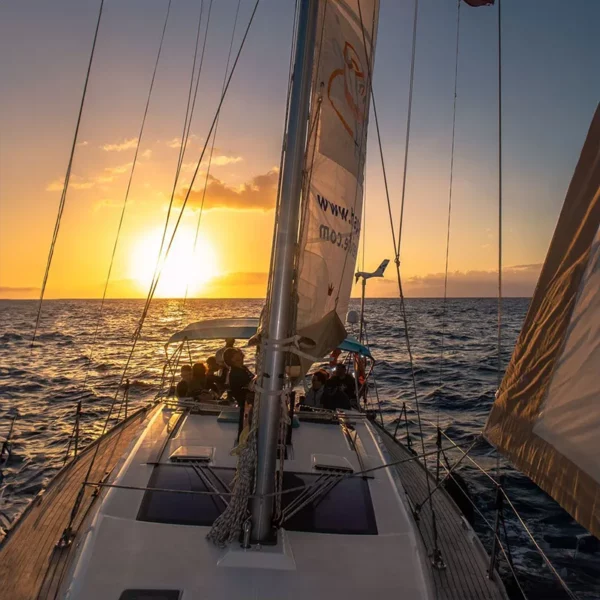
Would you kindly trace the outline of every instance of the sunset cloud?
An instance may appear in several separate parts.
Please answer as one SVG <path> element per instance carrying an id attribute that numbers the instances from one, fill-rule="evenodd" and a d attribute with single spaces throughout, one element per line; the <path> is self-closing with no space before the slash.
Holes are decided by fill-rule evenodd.
<path id="1" fill-rule="evenodd" d="M 498 276 L 497 271 L 485 271 L 453 271 L 448 274 L 448 297 L 493 297 L 497 295 L 498 289 Z M 532 295 L 542 266 L 541 264 L 528 264 L 504 267 L 503 272 L 503 294 L 507 296 L 528 297 Z M 444 293 L 444 273 L 432 273 L 427 275 L 408 278 L 404 282 L 406 295 L 428 297 L 441 297 Z"/>
<path id="2" fill-rule="evenodd" d="M 127 139 L 120 143 L 108 144 L 103 145 L 102 148 L 105 151 L 112 151 L 119 152 L 135 148 L 138 142 L 138 137 Z"/>
<path id="3" fill-rule="evenodd" d="M 209 176 L 204 205 L 204 209 L 260 210 L 268 211 L 274 208 L 276 199 L 278 176 L 278 169 L 274 168 L 266 173 L 253 177 L 251 181 L 245 183 L 238 187 L 229 185 L 213 176 Z M 188 201 L 190 207 L 199 208 L 202 202 L 203 190 L 193 188 Z M 188 190 L 183 189 L 179 197 L 184 197 Z"/>
<path id="4" fill-rule="evenodd" d="M 69 188 L 81 190 L 84 189 L 89 189 L 95 186 L 97 182 L 79 177 L 75 175 L 70 176 Z M 46 191 L 53 192 L 58 191 L 62 191 L 64 186 L 64 179 L 55 179 L 46 186 Z"/>
<path id="5" fill-rule="evenodd" d="M 79 190 L 91 189 L 97 185 L 107 184 L 112 182 L 115 178 L 115 176 L 127 173 L 131 170 L 133 163 L 129 162 L 124 164 L 111 167 L 105 167 L 102 173 L 98 175 L 89 177 L 83 177 L 76 175 L 71 175 L 69 183 L 69 188 Z M 46 186 L 46 191 L 53 192 L 63 190 L 64 183 L 64 179 L 55 179 Z"/>
<path id="6" fill-rule="evenodd" d="M 113 167 L 107 167 L 104 169 L 107 173 L 114 174 L 122 174 L 130 171 L 132 167 L 133 163 L 134 162 L 130 162 L 122 165 L 118 165 Z"/>
<path id="7" fill-rule="evenodd" d="M 180 148 L 182 143 L 181 138 L 177 137 L 174 138 L 166 142 L 166 144 L 169 148 L 178 149 Z"/>

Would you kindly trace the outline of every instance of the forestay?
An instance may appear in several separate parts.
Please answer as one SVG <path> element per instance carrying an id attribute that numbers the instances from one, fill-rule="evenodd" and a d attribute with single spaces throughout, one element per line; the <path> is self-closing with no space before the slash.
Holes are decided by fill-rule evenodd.
<path id="1" fill-rule="evenodd" d="M 485 429 L 485 436 L 520 469 L 551 495 L 583 525 L 597 537 L 600 533 L 600 350 L 600 104 L 593 120 L 566 198 L 526 319 Z"/>
<path id="2" fill-rule="evenodd" d="M 363 182 L 372 67 L 378 16 L 379 0 L 360 0 L 340 0 L 320 3 L 316 37 L 309 134 L 306 156 L 306 178 L 303 193 L 304 198 L 300 237 L 297 321 L 297 330 L 317 343 L 311 354 L 321 357 L 336 347 L 345 338 L 344 321 L 352 284 L 360 236 L 363 199 Z"/>

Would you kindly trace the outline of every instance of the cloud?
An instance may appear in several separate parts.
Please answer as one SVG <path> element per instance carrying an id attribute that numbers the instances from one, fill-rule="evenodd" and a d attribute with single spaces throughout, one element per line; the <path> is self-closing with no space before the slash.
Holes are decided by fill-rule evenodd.
<path id="1" fill-rule="evenodd" d="M 122 174 L 130 171 L 132 167 L 133 163 L 134 162 L 130 162 L 122 165 L 118 165 L 113 167 L 107 167 L 103 170 L 111 174 Z"/>
<path id="2" fill-rule="evenodd" d="M 71 175 L 69 183 L 69 187 L 73 189 L 89 189 L 93 187 L 98 182 L 91 180 L 87 180 L 81 177 L 75 175 Z M 55 179 L 46 186 L 46 191 L 54 192 L 55 191 L 62 191 L 64 186 L 64 179 Z"/>
<path id="3" fill-rule="evenodd" d="M 170 148 L 178 149 L 180 148 L 182 143 L 181 138 L 177 137 L 174 138 L 168 141 L 166 141 L 166 145 Z"/>
<path id="4" fill-rule="evenodd" d="M 77 145 L 79 147 L 84 147 L 89 145 L 89 142 L 84 140 L 85 141 L 78 142 Z"/>
<path id="5" fill-rule="evenodd" d="M 152 154 L 152 150 L 150 149 L 146 149 L 146 150 L 142 152 L 140 156 L 144 159 L 148 159 L 151 158 Z"/>
<path id="6" fill-rule="evenodd" d="M 274 168 L 266 173 L 253 177 L 251 181 L 245 183 L 238 187 L 231 186 L 212 176 L 209 176 L 204 204 L 204 209 L 260 210 L 267 211 L 273 209 L 275 205 L 278 179 L 278 169 Z M 188 202 L 191 207 L 198 207 L 202 204 L 203 189 L 192 189 Z M 187 193 L 187 189 L 183 189 L 180 195 L 182 198 Z"/>
<path id="7" fill-rule="evenodd" d="M 0 298 L 9 299 L 38 298 L 40 291 L 40 287 L 20 287 L 4 286 L 0 286 Z"/>
<path id="8" fill-rule="evenodd" d="M 498 289 L 498 278 L 497 271 L 456 271 L 448 273 L 448 297 L 493 297 L 497 295 Z M 503 268 L 503 295 L 515 297 L 530 297 L 533 293 L 542 265 L 537 263 L 533 264 L 511 266 Z M 411 296 L 434 297 L 441 297 L 444 293 L 444 273 L 433 273 L 423 276 L 419 276 L 408 278 L 403 282 L 406 294 Z"/>
<path id="9" fill-rule="evenodd" d="M 72 189 L 76 189 L 80 190 L 93 188 L 97 185 L 107 184 L 114 180 L 115 176 L 130 172 L 133 164 L 132 161 L 124 164 L 111 167 L 105 167 L 102 174 L 86 178 L 76 175 L 70 176 L 69 187 Z M 49 183 L 45 189 L 51 192 L 63 190 L 64 183 L 64 179 L 56 179 Z"/>
<path id="10" fill-rule="evenodd" d="M 138 138 L 133 138 L 127 139 L 120 143 L 110 144 L 106 144 L 101 147 L 105 151 L 114 151 L 119 152 L 135 148 L 138 142 Z"/>
<path id="11" fill-rule="evenodd" d="M 243 158 L 239 156 L 232 156 L 222 155 L 214 156 L 214 154 L 211 162 L 211 166 L 223 166 L 227 165 L 242 162 Z M 201 166 L 208 165 L 208 160 L 202 162 Z"/>
<path id="12" fill-rule="evenodd" d="M 212 159 L 210 162 L 211 168 L 216 167 L 239 163 L 243 161 L 243 157 L 223 154 L 213 155 Z M 182 170 L 185 171 L 192 172 L 196 170 L 197 162 L 182 163 Z M 200 165 L 202 169 L 208 169 L 209 159 L 205 158 Z"/>

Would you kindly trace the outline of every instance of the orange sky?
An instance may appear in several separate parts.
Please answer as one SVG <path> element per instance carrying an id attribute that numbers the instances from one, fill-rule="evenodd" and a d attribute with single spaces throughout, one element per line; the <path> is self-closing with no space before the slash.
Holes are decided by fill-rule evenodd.
<path id="1" fill-rule="evenodd" d="M 0 80 L 4 91 L 0 100 L 0 298 L 34 298 L 38 296 L 66 168 L 97 11 L 97 2 L 58 0 L 51 6 L 41 1 L 0 7 Z M 157 296 L 181 296 L 188 286 L 190 297 L 264 297 L 270 253 L 294 2 L 264 0 L 222 112 L 195 256 L 191 253 L 207 164 L 204 160 Z M 544 16 L 509 0 L 506 5 L 505 208 L 504 262 L 507 296 L 531 293 L 600 90 L 599 82 L 584 74 L 600 53 L 600 43 L 592 25 L 598 4 L 576 0 L 567 12 L 562 1 L 548 1 Z M 98 297 L 102 293 L 165 13 L 165 2 L 106 3 L 62 224 L 46 297 Z M 494 9 L 463 9 L 450 262 L 450 296 L 495 295 L 497 252 L 497 124 Z M 431 0 L 423 0 L 416 68 L 415 94 L 401 259 L 407 294 L 421 296 L 441 295 L 445 254 L 454 64 L 455 2 L 441 8 Z M 197 22 L 198 2 L 174 2 L 109 288 L 109 297 L 145 297 L 154 267 L 178 157 Z M 402 178 L 410 36 L 410 11 L 399 3 L 382 1 L 375 84 L 396 223 Z M 176 196 L 180 199 L 198 160 L 219 95 L 233 20 L 234 2 L 215 2 L 197 106 Z M 393 258 L 377 142 L 371 126 L 367 172 L 365 269 L 374 269 L 383 258 Z M 395 296 L 397 291 L 391 267 L 385 281 L 369 283 L 371 296 Z M 234 48 L 238 45 L 253 3 L 243 1 Z"/>

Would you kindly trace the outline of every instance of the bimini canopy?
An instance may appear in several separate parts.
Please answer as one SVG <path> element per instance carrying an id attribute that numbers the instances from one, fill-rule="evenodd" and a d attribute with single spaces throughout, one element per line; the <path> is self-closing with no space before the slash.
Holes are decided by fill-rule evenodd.
<path id="1" fill-rule="evenodd" d="M 238 339 L 250 339 L 257 333 L 259 322 L 258 318 L 228 318 L 224 319 L 215 319 L 205 320 L 189 324 L 188 326 L 172 335 L 169 339 L 166 345 L 183 341 L 210 340 L 231 338 Z M 348 337 L 337 347 L 344 351 L 353 352 L 372 359 L 369 348 L 361 344 L 354 337 Z"/>
<path id="2" fill-rule="evenodd" d="M 167 345 L 181 341 L 227 339 L 225 338 L 244 339 L 249 339 L 256 334 L 259 323 L 259 318 L 226 318 L 224 319 L 213 319 L 200 321 L 190 324 L 180 331 L 172 335 L 168 340 Z"/>

